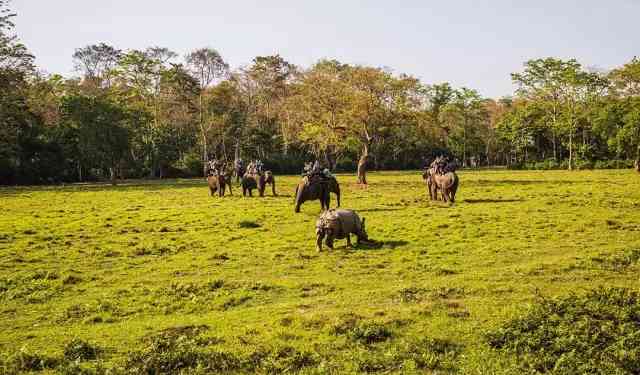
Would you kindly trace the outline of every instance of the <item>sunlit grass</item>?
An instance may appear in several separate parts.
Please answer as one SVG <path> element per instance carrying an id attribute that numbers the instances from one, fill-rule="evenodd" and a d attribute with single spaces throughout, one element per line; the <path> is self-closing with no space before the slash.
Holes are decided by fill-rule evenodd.
<path id="1" fill-rule="evenodd" d="M 127 182 L 115 187 L 104 185 L 75 185 L 63 187 L 1 188 L 0 192 L 0 351 L 8 358 L 21 350 L 62 359 L 71 340 L 79 338 L 99 348 L 98 359 L 104 367 L 122 366 L 146 346 L 145 342 L 163 329 L 184 326 L 207 326 L 196 334 L 209 340 L 192 344 L 202 350 L 219 350 L 244 363 L 236 371 L 254 370 L 247 361 L 251 354 L 273 364 L 272 370 L 312 368 L 339 372 L 378 370 L 399 371 L 506 371 L 510 359 L 490 351 L 483 334 L 522 312 L 538 295 L 555 296 L 602 286 L 639 287 L 636 250 L 640 248 L 640 176 L 628 171 L 534 172 L 490 171 L 463 172 L 455 206 L 429 201 L 419 172 L 370 173 L 368 190 L 357 187 L 353 175 L 337 175 L 343 191 L 342 207 L 354 209 L 367 220 L 368 235 L 382 245 L 349 249 L 338 239 L 335 252 L 315 252 L 314 224 L 320 208 L 319 202 L 305 202 L 299 215 L 293 213 L 293 193 L 298 176 L 278 176 L 279 197 L 243 198 L 236 187 L 234 196 L 210 197 L 204 180 Z M 413 354 L 422 351 L 434 361 L 425 364 Z M 96 367 L 96 361 L 88 360 L 83 366 Z"/>

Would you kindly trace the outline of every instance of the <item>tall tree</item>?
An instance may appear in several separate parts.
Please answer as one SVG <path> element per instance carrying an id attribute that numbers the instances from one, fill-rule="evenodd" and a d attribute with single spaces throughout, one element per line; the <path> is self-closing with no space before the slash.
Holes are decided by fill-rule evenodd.
<path id="1" fill-rule="evenodd" d="M 445 119 L 443 122 L 448 130 L 448 134 L 454 133 L 452 147 L 462 159 L 463 166 L 466 167 L 472 156 L 475 164 L 477 162 L 484 146 L 480 137 L 483 130 L 488 128 L 489 124 L 489 119 L 485 101 L 477 91 L 466 88 L 462 88 L 455 91 L 451 103 L 446 106 L 444 110 Z"/>
<path id="2" fill-rule="evenodd" d="M 443 112 L 446 107 L 453 99 L 455 95 L 455 90 L 449 85 L 451 84 L 444 82 L 446 83 L 437 84 L 427 87 L 426 94 L 427 92 L 427 106 L 426 111 L 429 117 L 431 125 L 432 125 L 441 132 L 441 142 L 444 147 L 448 146 L 449 135 L 451 131 L 451 129 L 446 123 L 443 118 Z"/>
<path id="3" fill-rule="evenodd" d="M 89 45 L 75 50 L 73 57 L 74 63 L 76 70 L 82 73 L 86 82 L 95 87 L 110 87 L 112 82 L 113 72 L 117 65 L 122 55 L 122 51 L 104 43 Z"/>
<path id="4" fill-rule="evenodd" d="M 619 127 L 615 133 L 615 137 L 611 140 L 611 144 L 615 146 L 618 153 L 625 151 L 631 154 L 635 152 L 635 166 L 637 171 L 640 172 L 640 61 L 636 56 L 631 61 L 618 69 L 613 70 L 610 75 L 614 89 L 614 96 L 620 98 L 626 110 Z"/>
<path id="5" fill-rule="evenodd" d="M 199 127 L 201 135 L 202 147 L 202 157 L 204 169 L 203 173 L 206 175 L 206 171 L 207 167 L 206 162 L 209 156 L 208 143 L 208 133 L 211 128 L 212 123 L 206 115 L 204 97 L 206 90 L 213 84 L 215 80 L 225 76 L 228 72 L 229 68 L 228 64 L 224 61 L 219 52 L 211 48 L 202 48 L 189 53 L 186 57 L 187 69 L 200 84 L 198 112 L 199 110 Z"/>

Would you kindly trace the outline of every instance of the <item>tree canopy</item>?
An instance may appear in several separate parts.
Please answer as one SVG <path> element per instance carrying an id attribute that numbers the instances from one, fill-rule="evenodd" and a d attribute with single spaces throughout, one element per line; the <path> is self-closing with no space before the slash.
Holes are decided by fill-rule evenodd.
<path id="1" fill-rule="evenodd" d="M 425 83 L 414 77 L 373 66 L 348 64 L 334 60 L 321 60 L 308 67 L 297 66 L 279 55 L 256 56 L 248 65 L 232 68 L 215 48 L 201 47 L 181 57 L 165 47 L 126 50 L 100 42 L 78 48 L 71 57 L 78 76 L 44 75 L 34 68 L 34 57 L 13 32 L 15 16 L 5 0 L 0 0 L 0 183 L 37 183 L 123 177 L 201 176 L 207 159 L 261 158 L 276 172 L 298 172 L 304 162 L 317 158 L 331 168 L 341 170 L 419 168 L 435 154 L 452 154 L 463 166 L 504 165 L 512 167 L 549 167 L 580 168 L 609 165 L 612 159 L 619 166 L 628 164 L 628 160 L 640 160 L 640 62 L 637 58 L 609 72 L 593 72 L 574 59 L 543 58 L 526 61 L 521 71 L 511 74 L 517 89 L 513 97 L 497 99 L 484 98 L 474 88 L 457 88 L 446 82 Z"/>

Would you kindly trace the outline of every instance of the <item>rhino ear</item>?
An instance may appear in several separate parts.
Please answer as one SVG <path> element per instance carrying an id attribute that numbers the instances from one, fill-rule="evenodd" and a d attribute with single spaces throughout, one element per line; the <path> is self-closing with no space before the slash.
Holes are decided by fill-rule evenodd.
<path id="1" fill-rule="evenodd" d="M 364 230 L 365 226 L 365 220 L 367 219 L 363 218 L 362 219 L 362 227 Z"/>

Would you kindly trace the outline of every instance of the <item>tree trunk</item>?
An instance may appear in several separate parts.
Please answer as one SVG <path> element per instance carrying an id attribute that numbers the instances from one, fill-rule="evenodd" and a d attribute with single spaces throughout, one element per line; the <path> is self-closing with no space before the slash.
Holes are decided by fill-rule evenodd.
<path id="1" fill-rule="evenodd" d="M 111 185 L 115 186 L 117 183 L 117 176 L 116 169 L 117 171 L 117 166 L 114 164 L 113 166 L 109 168 Z"/>
<path id="2" fill-rule="evenodd" d="M 357 173 L 358 183 L 363 185 L 367 185 L 366 174 L 366 166 L 369 156 L 369 140 L 364 143 L 364 147 L 363 152 L 359 160 L 357 168 Z"/>
<path id="3" fill-rule="evenodd" d="M 77 165 L 78 173 L 79 182 L 83 182 L 83 176 L 81 163 L 78 161 Z"/>
<path id="4" fill-rule="evenodd" d="M 331 151 L 327 149 L 324 153 L 325 164 L 329 170 L 333 171 L 334 169 L 335 171 L 335 162 Z"/>
<path id="5" fill-rule="evenodd" d="M 557 156 L 557 152 L 556 139 L 555 132 L 552 132 L 552 136 L 553 150 L 553 155 L 554 161 L 558 162 L 557 161 L 558 159 Z"/>
<path id="6" fill-rule="evenodd" d="M 203 144 L 203 175 L 206 179 L 207 176 L 208 148 L 205 127 L 204 128 L 203 101 L 203 94 L 202 89 L 199 96 L 199 121 Z"/>
<path id="7" fill-rule="evenodd" d="M 568 170 L 572 171 L 573 155 L 573 135 L 571 131 L 570 130 L 569 139 L 569 155 L 568 166 Z"/>

